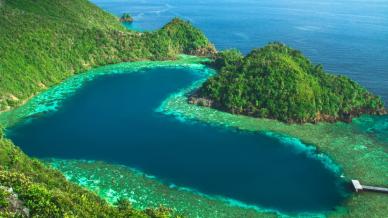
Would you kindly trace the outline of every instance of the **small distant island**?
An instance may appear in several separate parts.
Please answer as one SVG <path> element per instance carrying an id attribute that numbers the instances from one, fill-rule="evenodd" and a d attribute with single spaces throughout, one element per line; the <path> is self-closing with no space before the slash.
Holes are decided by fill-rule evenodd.
<path id="1" fill-rule="evenodd" d="M 275 119 L 288 123 L 316 123 L 321 121 L 332 122 L 338 121 L 351 122 L 353 118 L 365 114 L 379 115 L 386 114 L 383 102 L 380 97 L 374 95 L 360 85 L 345 76 L 338 76 L 325 72 L 322 65 L 315 65 L 299 51 L 292 49 L 281 43 L 276 42 L 268 45 L 263 48 L 255 49 L 245 57 L 237 50 L 229 50 L 218 53 L 212 65 L 218 70 L 218 74 L 211 78 L 189 97 L 189 102 L 195 104 L 214 108 L 235 114 L 241 114 L 255 117 Z"/>
<path id="2" fill-rule="evenodd" d="M 120 18 L 120 22 L 132 23 L 134 20 L 132 16 L 128 13 L 124 13 Z"/>

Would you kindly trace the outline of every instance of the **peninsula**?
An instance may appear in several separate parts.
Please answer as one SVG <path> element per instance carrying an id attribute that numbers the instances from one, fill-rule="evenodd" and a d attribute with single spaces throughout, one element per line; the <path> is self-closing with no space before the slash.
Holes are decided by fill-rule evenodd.
<path id="1" fill-rule="evenodd" d="M 211 78 L 188 99 L 192 103 L 212 107 L 235 114 L 242 114 L 255 117 L 275 119 L 288 123 L 304 123 L 308 122 L 315 123 L 321 121 L 333 122 L 338 121 L 351 122 L 353 118 L 363 114 L 380 115 L 387 113 L 382 100 L 352 80 L 344 76 L 338 76 L 325 72 L 322 65 L 315 65 L 300 52 L 280 43 L 271 43 L 263 48 L 255 49 L 245 57 L 237 50 L 223 51 L 216 55 L 213 66 L 218 70 L 218 74 Z"/>

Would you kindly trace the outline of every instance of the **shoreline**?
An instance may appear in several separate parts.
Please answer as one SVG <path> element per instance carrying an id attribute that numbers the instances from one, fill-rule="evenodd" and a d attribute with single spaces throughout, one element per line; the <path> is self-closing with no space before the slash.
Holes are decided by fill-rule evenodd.
<path id="1" fill-rule="evenodd" d="M 352 179 L 358 179 L 364 183 L 383 186 L 388 180 L 388 166 L 385 164 L 388 160 L 388 156 L 383 147 L 388 145 L 381 140 L 368 134 L 357 132 L 355 131 L 357 127 L 355 123 L 367 123 L 370 116 L 364 116 L 354 119 L 353 123 L 343 123 L 339 122 L 335 123 L 301 124 L 286 124 L 279 121 L 273 120 L 249 117 L 241 115 L 236 115 L 216 110 L 212 108 L 200 106 L 188 103 L 189 93 L 201 84 L 193 84 L 193 86 L 172 95 L 160 106 L 159 111 L 177 117 L 177 119 L 189 119 L 216 125 L 236 128 L 242 130 L 256 132 L 274 132 L 277 134 L 294 137 L 300 140 L 304 143 L 314 145 L 318 153 L 324 156 L 327 155 L 337 165 L 342 169 L 345 178 L 349 181 Z M 371 211 L 381 215 L 385 215 L 384 204 L 388 199 L 387 195 L 375 193 L 363 193 L 361 194 L 352 194 L 344 204 L 339 206 L 344 207 L 345 211 L 341 210 L 327 213 L 326 215 L 335 217 L 342 213 L 361 217 Z M 388 121 L 388 115 L 377 117 Z M 349 154 L 353 154 L 352 158 L 348 157 Z"/>
<path id="2" fill-rule="evenodd" d="M 213 217 L 217 215 L 223 215 L 232 214 L 236 217 L 242 217 L 248 215 L 251 217 L 270 217 L 289 216 L 284 213 L 280 212 L 275 209 L 263 208 L 258 206 L 246 204 L 237 200 L 215 195 L 208 195 L 191 188 L 183 187 L 165 183 L 154 176 L 147 174 L 141 171 L 124 165 L 108 163 L 101 161 L 50 159 L 44 162 L 63 173 L 67 179 L 95 192 L 111 204 L 113 204 L 121 197 L 126 197 L 132 202 L 134 207 L 138 209 L 142 209 L 156 207 L 162 205 L 169 208 L 173 208 L 175 213 L 186 215 L 190 217 Z M 112 184 L 112 180 L 116 181 Z"/>
<path id="3" fill-rule="evenodd" d="M 233 113 L 215 103 L 211 100 L 206 98 L 198 97 L 197 90 L 193 90 L 193 92 L 187 94 L 188 103 L 203 107 L 208 107 L 220 111 L 227 113 L 232 113 L 230 114 L 245 116 L 258 119 L 263 119 L 274 120 L 285 123 L 290 125 L 294 124 L 299 125 L 309 124 L 328 123 L 334 124 L 338 122 L 348 123 L 352 123 L 353 119 L 356 119 L 366 115 L 379 116 L 388 115 L 388 113 L 385 108 L 381 110 L 372 112 L 370 111 L 365 111 L 352 114 L 346 119 L 340 116 L 336 117 L 324 114 L 320 114 L 319 119 L 315 119 L 312 123 L 311 121 L 303 122 L 294 122 L 296 121 L 284 122 L 279 120 L 272 116 L 266 117 L 256 117 L 246 113 Z"/>
<path id="4" fill-rule="evenodd" d="M 24 106 L 26 103 L 36 96 L 41 94 L 54 87 L 59 85 L 69 79 L 86 73 L 90 73 L 91 71 L 95 71 L 101 68 L 108 68 L 111 66 L 134 63 L 142 64 L 146 65 L 148 63 L 159 63 L 163 65 L 166 64 L 174 62 L 184 64 L 185 62 L 190 63 L 201 63 L 205 62 L 209 60 L 207 57 L 193 56 L 195 55 L 178 54 L 175 58 L 170 59 L 153 61 L 148 59 L 139 59 L 134 61 L 114 63 L 109 64 L 105 65 L 98 65 L 91 67 L 88 68 L 80 72 L 74 73 L 68 76 L 61 81 L 52 85 L 47 87 L 46 85 L 42 84 L 42 86 L 40 86 L 42 89 L 28 97 L 24 99 L 19 99 L 18 98 L 19 102 L 16 106 L 8 106 L 8 108 L 1 110 L 0 111 L 0 116 L 4 113 L 17 109 Z"/>
<path id="5" fill-rule="evenodd" d="M 346 164 L 343 160 L 341 146 L 348 142 L 353 133 L 344 123 L 329 124 L 325 123 L 321 124 L 289 125 L 283 124 L 278 121 L 253 118 L 242 116 L 229 114 L 209 108 L 202 107 L 187 103 L 187 92 L 201 84 L 202 80 L 194 82 L 192 86 L 182 89 L 179 93 L 174 93 L 164 101 L 157 111 L 182 119 L 197 120 L 202 122 L 240 129 L 245 131 L 264 132 L 272 132 L 283 135 L 295 137 L 305 143 L 314 145 L 320 154 L 326 154 L 337 165 L 343 169 L 345 176 L 348 180 L 359 176 L 357 179 L 370 184 L 381 185 L 384 181 L 388 181 L 387 175 L 388 169 L 383 167 L 382 173 L 378 173 L 375 168 L 388 159 L 388 155 L 382 150 L 382 146 L 365 136 L 354 135 L 354 137 L 361 137 L 353 140 L 356 141 L 360 139 L 368 144 L 367 149 L 373 149 L 372 156 L 378 156 L 376 163 L 367 158 L 362 165 L 367 165 L 362 169 L 370 169 L 365 177 L 362 172 L 353 171 L 352 164 Z M 90 70 L 89 73 L 83 73 L 73 76 L 56 86 L 50 88 L 34 97 L 24 105 L 13 110 L 14 114 L 10 112 L 0 113 L 0 123 L 6 119 L 11 118 L 11 123 L 16 123 L 22 119 L 40 113 L 55 110 L 62 100 L 79 88 L 85 82 L 97 76 L 108 74 L 130 73 L 135 72 L 140 69 L 158 66 L 163 67 L 185 67 L 197 64 L 200 70 L 204 69 L 205 65 L 199 64 L 206 59 L 190 56 L 182 56 L 182 58 L 176 61 L 163 61 L 155 62 L 149 61 L 124 63 L 100 67 Z M 378 203 L 378 199 L 382 198 L 381 202 L 388 198 L 372 193 L 365 194 L 361 195 L 352 195 L 343 206 L 350 208 L 355 203 L 356 207 L 362 203 L 368 202 L 367 196 L 374 199 L 372 203 Z M 324 142 L 313 143 L 322 138 L 314 136 L 321 136 L 321 132 L 329 134 L 323 138 Z M 331 144 L 338 139 L 346 141 L 342 142 L 332 148 Z M 342 209 L 333 212 L 329 212 L 325 215 L 335 215 L 343 210 Z M 117 71 L 117 66 L 123 67 L 121 71 Z M 10 114 L 4 119 L 4 113 Z M 332 131 L 333 126 L 339 131 Z M 361 152 L 366 149 L 360 147 Z M 209 76 L 213 72 L 207 72 Z M 63 86 L 63 89 L 57 88 Z"/>
<path id="6" fill-rule="evenodd" d="M 187 55 L 181 55 L 178 60 L 157 61 L 127 62 L 99 67 L 93 69 L 83 73 L 77 74 L 52 87 L 39 93 L 24 104 L 7 112 L 0 113 L 0 123 L 6 126 L 11 126 L 17 123 L 41 113 L 46 113 L 54 111 L 60 106 L 62 100 L 71 95 L 77 90 L 86 82 L 100 76 L 118 74 L 124 74 L 135 73 L 147 68 L 162 67 L 173 68 L 190 67 L 203 73 L 206 66 L 201 64 L 209 59 L 200 57 Z M 282 216 L 278 211 L 271 209 L 261 208 L 257 206 L 246 205 L 236 200 L 222 197 L 207 195 L 188 188 L 174 186 L 174 185 L 167 186 L 167 184 L 159 183 L 157 179 L 150 177 L 146 178 L 145 189 L 149 183 L 157 183 L 169 192 L 185 193 L 191 199 L 203 199 L 201 201 L 209 202 L 209 205 L 202 207 L 205 208 L 210 205 L 219 209 L 224 207 L 225 212 L 234 212 L 239 216 L 243 216 L 249 213 L 255 217 L 261 217 L 264 213 L 264 217 L 273 216 L 273 217 Z M 101 194 L 89 187 L 89 190 L 97 192 L 99 196 L 112 204 L 109 195 Z M 74 183 L 84 187 L 81 181 L 72 181 Z M 106 166 L 113 167 L 123 167 L 113 164 L 106 164 Z M 150 208 L 151 204 L 140 208 L 138 209 L 143 209 Z M 126 174 L 134 171 L 127 170 Z M 67 175 L 64 174 L 69 181 L 71 181 Z M 141 171 L 137 172 L 145 176 Z M 174 204 L 168 206 L 174 207 Z M 124 168 L 130 169 L 128 166 Z M 157 207 L 160 205 L 153 205 Z M 174 198 L 174 195 L 170 195 Z"/>
<path id="7" fill-rule="evenodd" d="M 138 71 L 139 69 L 143 69 L 155 67 L 181 67 L 201 64 L 208 61 L 207 58 L 182 54 L 173 60 L 156 61 L 146 60 L 130 62 L 125 62 L 101 66 L 96 66 L 95 68 L 75 74 L 52 86 L 46 88 L 24 100 L 21 100 L 22 104 L 4 111 L 0 111 L 0 126 L 6 128 L 16 123 L 23 118 L 30 117 L 37 114 L 56 110 L 56 108 L 65 97 L 72 94 L 86 82 L 93 79 L 94 77 L 112 74 L 132 73 Z"/>

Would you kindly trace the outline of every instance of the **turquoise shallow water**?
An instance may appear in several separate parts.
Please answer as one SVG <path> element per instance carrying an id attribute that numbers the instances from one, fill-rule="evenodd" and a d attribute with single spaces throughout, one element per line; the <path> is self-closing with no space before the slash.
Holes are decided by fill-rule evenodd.
<path id="1" fill-rule="evenodd" d="M 247 204 L 279 210 L 285 212 L 313 212 L 330 210 L 341 203 L 345 197 L 347 187 L 338 174 L 322 162 L 320 158 L 314 158 L 314 151 L 306 152 L 305 145 L 297 140 L 290 140 L 258 134 L 211 126 L 195 122 L 184 122 L 156 111 L 160 105 L 170 94 L 188 86 L 193 82 L 206 77 L 206 68 L 196 67 L 156 67 L 138 70 L 134 73 L 101 76 L 87 82 L 74 94 L 68 96 L 58 105 L 56 110 L 38 114 L 7 129 L 7 135 L 29 155 L 41 158 L 48 158 L 101 160 L 111 163 L 121 164 L 138 169 L 157 178 L 167 184 L 194 189 L 206 194 L 221 196 L 238 200 Z M 120 65 L 116 70 L 120 71 Z"/>
<path id="2" fill-rule="evenodd" d="M 91 0 L 96 4 L 106 10 L 118 16 L 125 12 L 131 13 L 135 19 L 134 25 L 143 30 L 153 30 L 161 27 L 174 17 L 180 17 L 188 20 L 205 32 L 209 39 L 216 45 L 217 49 L 237 48 L 246 53 L 256 47 L 261 47 L 272 41 L 281 41 L 296 49 L 300 50 L 315 62 L 323 64 L 326 69 L 332 72 L 347 75 L 377 94 L 382 96 L 387 105 L 388 103 L 388 0 L 333 0 L 317 1 L 295 0 L 214 0 L 210 1 L 196 0 Z"/>

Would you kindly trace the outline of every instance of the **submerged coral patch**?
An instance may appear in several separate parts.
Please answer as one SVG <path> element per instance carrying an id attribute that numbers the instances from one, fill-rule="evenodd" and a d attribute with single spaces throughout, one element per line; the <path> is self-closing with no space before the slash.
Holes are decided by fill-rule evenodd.
<path id="1" fill-rule="evenodd" d="M 89 189 L 93 191 L 113 204 L 120 198 L 124 198 L 129 200 L 135 208 L 141 209 L 158 207 L 162 205 L 173 209 L 176 214 L 180 214 L 189 217 L 275 217 L 280 214 L 274 211 L 263 209 L 256 206 L 251 206 L 235 200 L 216 196 L 205 195 L 192 189 L 180 187 L 173 185 L 167 185 L 135 169 L 120 165 L 114 165 L 96 161 L 70 160 L 48 159 L 46 162 L 63 173 L 69 180 Z"/>
<path id="2" fill-rule="evenodd" d="M 220 126 L 236 128 L 246 131 L 260 132 L 265 134 L 276 135 L 277 138 L 284 139 L 297 139 L 298 143 L 290 143 L 314 155 L 313 156 L 319 159 L 330 169 L 338 173 L 344 178 L 348 180 L 353 179 L 358 179 L 364 183 L 383 186 L 387 186 L 388 176 L 388 154 L 384 151 L 388 144 L 388 140 L 387 115 L 381 116 L 363 116 L 354 120 L 354 122 L 350 124 L 340 122 L 334 123 L 305 124 L 301 125 L 295 124 L 285 124 L 275 120 L 254 118 L 240 115 L 235 115 L 217 110 L 188 103 L 188 93 L 200 86 L 200 82 L 178 93 L 172 95 L 164 101 L 158 111 L 174 116 L 181 120 L 194 120 Z M 387 211 L 385 205 L 388 199 L 387 195 L 372 193 L 365 193 L 362 195 L 352 195 L 341 210 L 339 207 L 336 212 L 329 212 L 328 215 L 345 214 L 350 214 L 356 216 L 368 213 L 367 211 L 372 210 L 377 214 L 384 215 Z M 310 144 L 316 147 L 305 146 L 305 144 Z"/>

